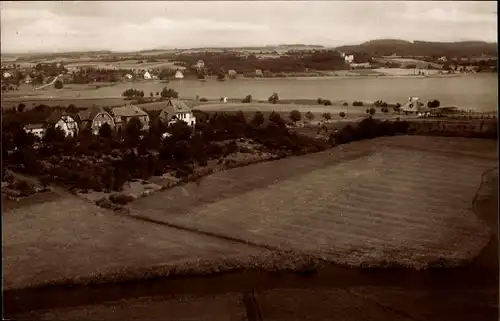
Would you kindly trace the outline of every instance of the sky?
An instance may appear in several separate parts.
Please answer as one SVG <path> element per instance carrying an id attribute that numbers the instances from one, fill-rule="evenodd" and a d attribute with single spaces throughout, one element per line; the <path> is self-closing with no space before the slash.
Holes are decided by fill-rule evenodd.
<path id="1" fill-rule="evenodd" d="M 461 41 L 474 40 L 497 42 L 497 2 L 426 1 L 198 1 L 50 1 L 1 1 L 1 53 L 81 51 L 90 50 L 131 51 L 150 49 L 238 46 L 255 46 L 285 44 L 316 44 L 334 47 L 377 39 L 392 39 L 434 41 Z"/>

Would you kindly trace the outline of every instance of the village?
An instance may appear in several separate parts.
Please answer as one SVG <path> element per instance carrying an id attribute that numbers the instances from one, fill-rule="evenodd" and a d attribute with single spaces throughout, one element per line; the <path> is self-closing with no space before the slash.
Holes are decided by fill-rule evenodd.
<path id="1" fill-rule="evenodd" d="M 36 63 L 16 62 L 12 63 L 2 62 L 1 76 L 2 80 L 2 92 L 18 90 L 20 84 L 31 84 L 34 89 L 42 89 L 47 85 L 58 82 L 61 89 L 65 84 L 107 83 L 164 80 L 191 78 L 206 80 L 213 77 L 220 81 L 242 77 L 257 78 L 261 77 L 314 76 L 324 76 L 329 75 L 328 71 L 348 72 L 354 75 L 390 75 L 394 73 L 399 75 L 420 76 L 438 74 L 462 74 L 495 70 L 496 58 L 488 55 L 477 57 L 450 57 L 444 56 L 434 57 L 406 55 L 368 55 L 363 52 L 345 52 L 322 48 L 317 49 L 303 48 L 299 50 L 249 52 L 241 49 L 227 50 L 186 51 L 155 56 L 124 56 L 128 61 L 121 64 L 114 58 L 101 57 L 90 60 L 79 61 L 78 57 L 57 61 L 49 58 Z"/>

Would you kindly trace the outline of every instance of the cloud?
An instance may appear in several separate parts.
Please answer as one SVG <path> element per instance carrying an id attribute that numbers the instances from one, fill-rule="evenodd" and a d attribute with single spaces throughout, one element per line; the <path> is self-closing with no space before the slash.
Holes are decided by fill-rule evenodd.
<path id="1" fill-rule="evenodd" d="M 1 39 L 3 52 L 106 49 L 113 50 L 137 50 L 164 47 L 179 47 L 253 45 L 296 43 L 322 44 L 333 46 L 357 43 L 379 38 L 398 38 L 406 40 L 449 41 L 469 39 L 497 41 L 496 2 L 491 2 L 383 1 L 345 1 L 341 2 L 329 1 L 285 2 L 263 1 L 259 2 L 249 1 L 219 2 L 214 1 L 186 2 L 125 2 L 107 1 L 85 2 L 66 1 L 28 2 L 1 2 Z"/>
<path id="2" fill-rule="evenodd" d="M 128 26 L 139 30 L 156 31 L 189 31 L 212 30 L 233 30 L 244 31 L 248 30 L 257 31 L 264 31 L 269 28 L 265 25 L 256 24 L 245 22 L 217 21 L 197 18 L 193 19 L 177 20 L 159 17 L 142 24 L 133 24 Z"/>

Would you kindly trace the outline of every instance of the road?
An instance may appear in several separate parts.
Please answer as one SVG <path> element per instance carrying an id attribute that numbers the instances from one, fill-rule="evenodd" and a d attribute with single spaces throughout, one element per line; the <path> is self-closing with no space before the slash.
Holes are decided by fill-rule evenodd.
<path id="1" fill-rule="evenodd" d="M 54 84 L 58 79 L 61 75 L 56 76 L 50 83 L 49 83 L 39 87 L 38 87 L 33 90 L 39 90 Z"/>

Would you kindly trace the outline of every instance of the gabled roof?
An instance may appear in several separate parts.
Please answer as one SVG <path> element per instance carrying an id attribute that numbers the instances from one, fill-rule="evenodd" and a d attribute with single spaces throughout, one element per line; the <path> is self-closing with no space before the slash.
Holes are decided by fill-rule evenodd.
<path id="1" fill-rule="evenodd" d="M 82 121 L 93 121 L 96 116 L 100 113 L 107 113 L 103 108 L 99 107 L 94 107 L 81 111 L 77 114 L 79 119 Z"/>
<path id="2" fill-rule="evenodd" d="M 171 98 L 167 100 L 166 105 L 161 111 L 160 116 L 160 118 L 164 119 L 166 118 L 168 119 L 175 115 L 175 114 L 183 112 L 190 112 L 192 111 L 190 107 L 185 104 L 185 103 L 178 99 L 173 99 Z"/>
<path id="3" fill-rule="evenodd" d="M 167 107 L 171 107 L 173 112 L 187 112 L 191 111 L 191 108 L 185 104 L 185 103 L 178 99 L 174 99 L 170 98 L 167 101 Z"/>
<path id="4" fill-rule="evenodd" d="M 125 117 L 144 116 L 148 116 L 148 114 L 144 111 L 138 107 L 133 105 L 125 105 L 127 106 L 117 107 L 112 109 L 111 112 L 113 116 L 118 117 Z"/>
<path id="5" fill-rule="evenodd" d="M 53 111 L 46 120 L 47 123 L 50 124 L 56 124 L 61 118 L 65 113 L 64 113 L 61 111 Z"/>

